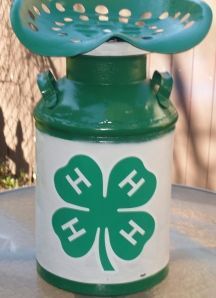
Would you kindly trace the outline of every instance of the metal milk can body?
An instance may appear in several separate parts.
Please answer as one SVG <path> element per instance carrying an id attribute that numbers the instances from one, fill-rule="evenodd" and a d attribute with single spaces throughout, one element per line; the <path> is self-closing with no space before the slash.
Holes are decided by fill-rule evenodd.
<path id="1" fill-rule="evenodd" d="M 167 73 L 163 74 L 155 73 L 152 80 L 146 79 L 146 55 L 116 56 L 96 56 L 84 55 L 67 59 L 67 77 L 56 82 L 49 72 L 40 76 L 38 81 L 43 97 L 35 110 L 37 133 L 37 252 L 38 270 L 42 277 L 58 287 L 80 293 L 98 295 L 123 295 L 143 290 L 156 284 L 166 276 L 169 262 L 169 226 L 172 146 L 174 126 L 178 116 L 169 98 L 173 81 Z"/>
<path id="2" fill-rule="evenodd" d="M 208 5 L 199 0 L 121 1 L 82 1 L 78 4 L 73 0 L 43 0 L 14 0 L 11 11 L 11 23 L 14 31 L 19 39 L 30 51 L 44 56 L 67 57 L 67 76 L 57 82 L 50 72 L 39 75 L 38 84 L 43 96 L 34 111 L 37 130 L 37 187 L 36 204 L 37 222 L 36 227 L 38 272 L 45 280 L 58 287 L 71 291 L 91 295 L 124 295 L 144 290 L 153 286 L 166 277 L 169 259 L 169 218 L 172 148 L 173 132 L 178 114 L 169 99 L 172 87 L 172 79 L 168 73 L 155 72 L 151 80 L 146 78 L 146 58 L 142 51 L 172 54 L 185 51 L 197 45 L 206 36 L 212 21 L 212 12 Z"/>

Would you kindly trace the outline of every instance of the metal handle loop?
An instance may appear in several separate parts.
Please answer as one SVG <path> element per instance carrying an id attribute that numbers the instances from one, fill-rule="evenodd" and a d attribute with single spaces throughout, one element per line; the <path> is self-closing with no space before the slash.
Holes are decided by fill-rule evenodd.
<path id="1" fill-rule="evenodd" d="M 151 82 L 151 86 L 157 98 L 160 105 L 164 108 L 168 108 L 170 104 L 169 98 L 172 90 L 173 83 L 173 79 L 171 75 L 168 72 L 160 73 L 157 71 L 155 71 Z"/>
<path id="2" fill-rule="evenodd" d="M 47 108 L 53 108 L 56 104 L 58 100 L 57 94 L 56 81 L 53 75 L 50 71 L 45 71 L 47 72 L 40 73 L 37 78 L 37 80 L 38 86 L 42 94 L 45 104 Z"/>

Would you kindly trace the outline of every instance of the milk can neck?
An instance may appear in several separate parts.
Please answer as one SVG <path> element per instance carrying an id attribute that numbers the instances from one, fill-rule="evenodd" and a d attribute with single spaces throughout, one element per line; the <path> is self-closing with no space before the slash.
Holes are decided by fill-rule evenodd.
<path id="1" fill-rule="evenodd" d="M 77 81 L 81 83 L 89 84 L 102 85 L 111 85 L 134 84 L 140 82 L 146 78 L 146 55 L 122 56 L 101 56 L 79 55 L 81 56 L 71 57 L 67 58 L 67 78 L 71 80 Z"/>

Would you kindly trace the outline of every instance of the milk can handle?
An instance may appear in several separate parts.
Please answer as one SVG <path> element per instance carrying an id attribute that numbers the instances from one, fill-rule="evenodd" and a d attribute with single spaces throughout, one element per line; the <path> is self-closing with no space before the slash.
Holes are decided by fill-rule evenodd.
<path id="1" fill-rule="evenodd" d="M 151 86 L 155 94 L 160 105 L 161 106 L 164 108 L 168 108 L 170 104 L 169 98 L 172 90 L 173 83 L 173 79 L 171 75 L 168 72 L 160 73 L 157 71 L 155 71 L 152 78 L 151 82 Z"/>
<path id="2" fill-rule="evenodd" d="M 56 81 L 53 75 L 50 71 L 45 71 L 47 72 L 40 73 L 37 78 L 37 80 L 38 86 L 42 94 L 44 102 L 46 107 L 50 109 L 56 106 L 58 99 L 57 92 L 57 88 Z"/>

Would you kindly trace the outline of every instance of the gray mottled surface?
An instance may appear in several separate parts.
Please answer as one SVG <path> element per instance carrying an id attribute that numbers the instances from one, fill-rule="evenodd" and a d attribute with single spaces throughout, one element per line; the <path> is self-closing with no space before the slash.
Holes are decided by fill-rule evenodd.
<path id="1" fill-rule="evenodd" d="M 170 270 L 168 278 L 153 289 L 146 292 L 126 297 L 135 298 L 216 298 L 216 194 L 184 187 L 174 186 L 173 191 L 171 227 L 171 253 Z M 88 296 L 74 295 L 55 288 L 49 285 L 37 276 L 35 268 L 34 220 L 34 188 L 25 188 L 20 190 L 3 193 L 0 194 L 0 298 L 59 298 L 63 297 L 78 298 L 86 297 Z"/>

